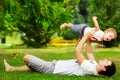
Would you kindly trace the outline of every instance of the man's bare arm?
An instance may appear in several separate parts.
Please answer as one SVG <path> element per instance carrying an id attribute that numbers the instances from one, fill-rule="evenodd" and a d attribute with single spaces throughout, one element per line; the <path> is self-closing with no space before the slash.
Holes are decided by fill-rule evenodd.
<path id="1" fill-rule="evenodd" d="M 75 49 L 75 52 L 76 58 L 79 64 L 81 64 L 85 59 L 85 58 L 82 53 L 82 51 L 84 44 L 88 38 L 85 36 L 84 36 L 78 44 Z"/>
<path id="2" fill-rule="evenodd" d="M 82 53 L 82 51 L 84 44 L 88 39 L 92 37 L 95 32 L 96 31 L 91 31 L 85 35 L 78 44 L 75 49 L 75 52 L 76 58 L 79 64 L 81 64 L 85 59 L 85 58 Z"/>
<path id="3" fill-rule="evenodd" d="M 92 18 L 95 28 L 96 31 L 100 30 L 99 25 L 97 19 L 96 15 L 95 17 L 94 15 Z"/>
<path id="4" fill-rule="evenodd" d="M 89 40 L 87 40 L 86 48 L 86 52 L 88 59 L 93 60 L 95 60 L 92 48 L 91 41 Z"/>

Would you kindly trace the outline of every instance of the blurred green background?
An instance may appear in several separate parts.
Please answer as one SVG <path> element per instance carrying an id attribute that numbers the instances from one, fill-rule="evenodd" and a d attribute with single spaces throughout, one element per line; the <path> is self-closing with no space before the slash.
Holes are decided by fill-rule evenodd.
<path id="1" fill-rule="evenodd" d="M 0 0 L 0 80 L 89 80 L 119 80 L 120 70 L 119 71 L 120 63 L 120 45 L 119 47 L 120 41 L 120 20 L 119 22 L 120 16 L 120 4 L 119 6 L 120 0 Z M 35 72 L 11 72 L 9 73 L 5 72 L 3 61 L 6 58 L 9 63 L 14 66 L 20 66 L 24 64 L 22 60 L 23 56 L 28 53 L 50 61 L 54 59 L 58 60 L 61 59 L 71 59 L 75 58 L 74 51 L 75 45 L 78 38 L 79 37 L 75 33 L 71 33 L 69 29 L 65 29 L 62 31 L 59 30 L 59 27 L 61 24 L 70 22 L 75 24 L 84 23 L 88 24 L 89 26 L 94 27 L 92 20 L 92 16 L 97 16 L 98 18 L 98 22 L 100 26 L 100 29 L 104 30 L 109 27 L 114 27 L 117 31 L 118 35 L 117 39 L 114 40 L 110 42 L 104 42 L 104 41 L 97 44 L 92 42 L 94 54 L 97 60 L 105 58 L 112 60 L 117 64 L 117 73 L 113 76 L 109 78 L 110 77 L 99 77 L 89 76 L 85 77 L 71 76 L 61 75 L 43 74 Z M 83 54 L 85 55 L 85 50 L 83 50 Z M 102 47 L 105 46 L 104 48 Z"/>
<path id="2" fill-rule="evenodd" d="M 93 27 L 93 23 L 91 18 L 92 16 L 96 16 L 98 17 L 98 21 L 101 29 L 104 30 L 109 27 L 112 27 L 116 29 L 118 34 L 118 35 L 117 39 L 114 40 L 108 43 L 109 42 L 102 42 L 106 47 L 119 46 L 120 40 L 120 35 L 119 37 L 120 31 L 120 23 L 119 21 L 120 17 L 119 12 L 120 14 L 120 6 L 119 4 L 120 0 L 107 0 L 103 1 L 99 0 L 0 0 L 0 34 L 1 44 L 10 44 L 18 42 L 18 44 L 25 45 L 28 47 L 30 47 L 39 48 L 47 45 L 51 40 L 56 38 L 59 37 L 63 37 L 63 39 L 71 40 L 72 39 L 77 39 L 78 37 L 76 34 L 72 33 L 67 29 L 67 30 L 60 31 L 59 28 L 60 25 L 66 22 L 69 22 L 77 24 L 81 23 L 85 23 L 90 25 L 89 26 Z"/>

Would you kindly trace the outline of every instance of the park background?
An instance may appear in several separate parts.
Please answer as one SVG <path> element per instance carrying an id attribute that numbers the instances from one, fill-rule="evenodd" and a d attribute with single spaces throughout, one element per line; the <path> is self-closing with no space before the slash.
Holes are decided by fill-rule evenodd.
<path id="1" fill-rule="evenodd" d="M 120 0 L 0 0 L 0 54 L 0 76 L 1 80 L 57 80 L 55 79 L 64 80 L 89 80 L 87 79 L 94 80 L 119 80 L 120 69 L 120 58 L 119 60 L 120 54 L 120 35 L 119 37 L 120 31 L 120 20 L 119 22 L 120 16 Z M 103 41 L 97 44 L 93 43 L 93 47 L 96 59 L 97 60 L 105 58 L 115 61 L 117 65 L 117 73 L 113 76 L 109 78 L 110 77 L 97 77 L 91 76 L 83 77 L 71 76 L 61 75 L 43 74 L 35 72 L 5 72 L 5 69 L 3 63 L 3 59 L 6 58 L 8 62 L 12 65 L 17 66 L 23 65 L 25 63 L 21 60 L 24 55 L 29 53 L 50 61 L 54 59 L 58 60 L 61 59 L 71 59 L 75 58 L 74 51 L 75 45 L 78 38 L 79 37 L 75 33 L 71 33 L 69 29 L 66 29 L 62 31 L 59 30 L 59 26 L 65 22 L 69 22 L 77 24 L 81 23 L 85 23 L 93 27 L 92 16 L 96 16 L 98 17 L 98 21 L 101 29 L 104 30 L 109 27 L 114 27 L 117 31 L 118 35 L 117 39 L 114 40 L 110 42 L 107 42 Z M 84 56 L 85 54 L 85 50 L 83 50 Z"/>

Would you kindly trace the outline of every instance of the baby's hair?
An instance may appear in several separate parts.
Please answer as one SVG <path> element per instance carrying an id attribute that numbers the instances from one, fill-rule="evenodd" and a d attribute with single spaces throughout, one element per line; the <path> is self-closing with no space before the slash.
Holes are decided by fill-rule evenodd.
<path id="1" fill-rule="evenodd" d="M 107 29 L 103 31 L 105 32 L 112 32 L 114 35 L 116 39 L 117 37 L 117 33 L 116 29 L 112 28 L 107 28 Z"/>

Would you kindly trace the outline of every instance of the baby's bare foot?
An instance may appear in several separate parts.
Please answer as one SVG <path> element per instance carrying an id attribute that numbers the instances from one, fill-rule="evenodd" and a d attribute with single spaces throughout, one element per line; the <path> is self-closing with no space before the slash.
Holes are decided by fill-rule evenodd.
<path id="1" fill-rule="evenodd" d="M 66 29 L 66 24 L 68 23 L 63 23 L 65 24 L 60 25 L 60 30 L 64 29 L 65 27 Z"/>

